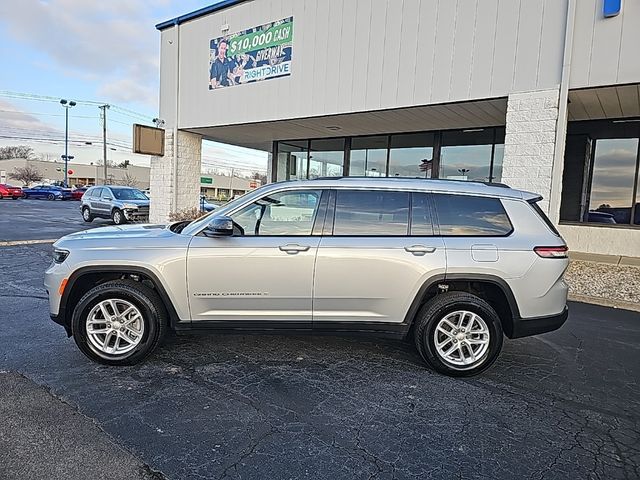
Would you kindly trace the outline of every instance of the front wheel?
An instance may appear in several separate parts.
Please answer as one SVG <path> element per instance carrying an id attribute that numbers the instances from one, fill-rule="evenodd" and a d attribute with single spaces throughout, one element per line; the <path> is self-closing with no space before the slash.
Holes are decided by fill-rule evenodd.
<path id="1" fill-rule="evenodd" d="M 87 292 L 74 308 L 72 320 L 72 330 L 74 339 L 80 350 L 91 360 L 108 365 L 131 365 L 139 362 L 151 353 L 161 341 L 167 328 L 167 315 L 163 303 L 154 290 L 138 282 L 127 280 L 114 280 L 97 286 Z"/>
<path id="2" fill-rule="evenodd" d="M 47 199 L 51 201 L 54 201 L 55 199 L 55 195 L 50 193 L 50 194 L 47 195 Z"/>
<path id="3" fill-rule="evenodd" d="M 122 211 L 118 209 L 114 209 L 112 213 L 112 220 L 115 225 L 121 225 L 126 223 L 126 219 Z"/>
<path id="4" fill-rule="evenodd" d="M 438 295 L 423 306 L 416 320 L 415 339 L 416 346 L 424 361 L 437 372 L 454 377 L 469 377 L 483 372 L 493 364 L 499 355 L 503 342 L 503 332 L 500 318 L 490 304 L 475 295 L 464 292 L 451 292 Z"/>

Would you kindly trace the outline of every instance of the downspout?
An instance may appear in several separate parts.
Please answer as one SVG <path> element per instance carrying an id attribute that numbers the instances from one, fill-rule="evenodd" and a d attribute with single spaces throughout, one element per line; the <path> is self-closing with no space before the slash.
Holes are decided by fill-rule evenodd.
<path id="1" fill-rule="evenodd" d="M 568 114 L 568 96 L 570 77 L 574 31 L 576 4 L 576 0 L 567 0 L 567 11 L 562 69 L 559 96 L 558 116 L 556 126 L 555 147 L 552 171 L 551 188 L 549 203 L 549 215 L 551 220 L 554 224 L 558 224 L 559 220 L 562 186 L 562 179 L 567 128 Z"/>
<path id="2" fill-rule="evenodd" d="M 173 133 L 173 204 L 171 211 L 174 213 L 178 211 L 178 140 L 179 109 L 180 87 L 180 24 L 176 21 L 176 65 L 175 114 Z"/>

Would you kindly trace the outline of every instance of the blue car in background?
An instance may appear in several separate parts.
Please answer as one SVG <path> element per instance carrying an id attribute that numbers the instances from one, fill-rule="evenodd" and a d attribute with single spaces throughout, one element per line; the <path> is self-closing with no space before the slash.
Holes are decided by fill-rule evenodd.
<path id="1" fill-rule="evenodd" d="M 70 189 L 51 185 L 38 185 L 30 188 L 23 188 L 23 194 L 24 198 L 29 198 L 53 200 L 59 199 L 62 200 L 67 200 L 72 198 L 72 193 Z"/>

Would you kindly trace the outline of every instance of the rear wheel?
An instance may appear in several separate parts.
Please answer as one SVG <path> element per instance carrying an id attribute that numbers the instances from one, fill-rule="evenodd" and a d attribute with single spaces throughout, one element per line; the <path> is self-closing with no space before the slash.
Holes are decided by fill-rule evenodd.
<path id="1" fill-rule="evenodd" d="M 120 209 L 114 209 L 112 213 L 112 220 L 115 225 L 121 225 L 126 223 L 126 219 L 123 213 Z"/>
<path id="2" fill-rule="evenodd" d="M 84 206 L 82 210 L 82 216 L 84 221 L 89 223 L 93 221 L 94 218 L 90 211 L 89 207 Z"/>
<path id="3" fill-rule="evenodd" d="M 110 365 L 131 365 L 139 362 L 151 353 L 161 341 L 167 329 L 167 315 L 163 303 L 154 290 L 138 282 L 127 280 L 115 280 L 96 286 L 84 295 L 73 310 L 72 329 L 74 340 L 82 352 L 91 359 L 97 362 Z"/>
<path id="4" fill-rule="evenodd" d="M 476 375 L 490 367 L 497 358 L 502 348 L 503 334 L 500 318 L 490 304 L 477 296 L 464 292 L 453 292 L 437 295 L 422 308 L 416 320 L 415 339 L 416 346 L 424 361 L 435 370 L 448 376 L 465 377 Z"/>

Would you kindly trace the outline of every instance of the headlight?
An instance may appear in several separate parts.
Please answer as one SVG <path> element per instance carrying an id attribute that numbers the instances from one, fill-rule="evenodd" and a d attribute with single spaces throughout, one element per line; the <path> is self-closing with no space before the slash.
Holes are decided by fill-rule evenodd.
<path id="1" fill-rule="evenodd" d="M 53 261 L 56 263 L 60 264 L 64 262 L 68 256 L 70 252 L 66 250 L 58 249 L 54 249 L 53 256 Z"/>
<path id="2" fill-rule="evenodd" d="M 138 206 L 134 204 L 129 204 L 125 203 L 124 205 L 123 203 L 123 209 L 138 209 Z"/>

